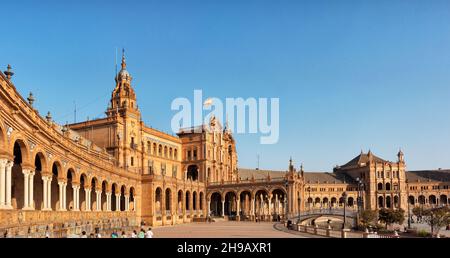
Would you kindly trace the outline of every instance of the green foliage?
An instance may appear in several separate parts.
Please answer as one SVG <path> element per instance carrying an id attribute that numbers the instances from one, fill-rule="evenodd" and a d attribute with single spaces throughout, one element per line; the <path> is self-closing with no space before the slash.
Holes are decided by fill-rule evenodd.
<path id="1" fill-rule="evenodd" d="M 377 211 L 371 210 L 363 210 L 360 215 L 360 223 L 363 229 L 367 228 L 369 226 L 374 226 L 374 224 L 376 224 L 377 215 Z"/>
<path id="2" fill-rule="evenodd" d="M 429 233 L 425 230 L 421 229 L 423 230 L 419 230 L 417 233 L 417 236 L 422 237 L 427 237 L 431 234 Z"/>
<path id="3" fill-rule="evenodd" d="M 386 229 L 389 225 L 396 223 L 401 224 L 404 222 L 404 210 L 400 209 L 396 210 L 390 209 L 380 209 L 378 213 L 378 220 L 386 225 Z"/>
<path id="4" fill-rule="evenodd" d="M 424 210 L 420 207 L 414 207 L 412 210 L 413 215 L 417 216 L 422 215 L 423 211 Z"/>
<path id="5" fill-rule="evenodd" d="M 440 229 L 440 228 L 450 224 L 450 208 L 446 206 L 442 207 L 429 209 L 423 211 L 424 221 L 431 227 L 431 231 L 433 235 L 435 233 L 438 234 Z"/>

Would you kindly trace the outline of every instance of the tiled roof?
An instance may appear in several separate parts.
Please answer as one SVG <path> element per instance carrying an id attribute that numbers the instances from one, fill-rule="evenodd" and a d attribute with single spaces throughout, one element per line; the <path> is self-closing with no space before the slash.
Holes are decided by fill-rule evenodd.
<path id="1" fill-rule="evenodd" d="M 260 179 L 267 178 L 268 173 L 272 179 L 277 178 L 284 178 L 287 171 L 264 170 L 258 169 L 250 169 L 240 168 L 238 169 L 239 175 L 241 180 L 244 180 L 251 179 L 253 174 L 255 179 Z"/>
<path id="2" fill-rule="evenodd" d="M 341 173 L 321 172 L 305 172 L 304 175 L 305 179 L 305 183 L 342 183 L 346 182 L 347 183 L 352 183 L 355 181 L 349 176 Z"/>
<path id="3" fill-rule="evenodd" d="M 357 156 L 353 159 L 341 167 L 348 167 L 357 166 L 362 163 L 368 163 L 369 161 L 369 153 L 373 156 L 372 157 L 373 161 L 382 163 L 387 162 L 387 161 L 376 156 L 370 153 L 370 151 L 366 154 L 362 152 L 361 153 L 361 154 Z"/>
<path id="4" fill-rule="evenodd" d="M 406 173 L 406 177 L 409 182 L 426 182 L 430 181 L 435 182 L 450 182 L 450 169 L 445 169 L 447 170 L 429 170 L 411 171 L 407 171 Z"/>

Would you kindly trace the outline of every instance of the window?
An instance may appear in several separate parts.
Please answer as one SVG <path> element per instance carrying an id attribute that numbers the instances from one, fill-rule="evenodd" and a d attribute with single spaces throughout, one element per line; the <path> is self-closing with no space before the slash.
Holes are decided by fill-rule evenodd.
<path id="1" fill-rule="evenodd" d="M 175 164 L 173 167 L 173 177 L 175 177 L 176 179 L 177 175 L 177 168 L 178 168 Z"/>
<path id="2" fill-rule="evenodd" d="M 187 159 L 190 160 L 191 158 L 191 152 L 189 149 L 187 152 Z"/>
<path id="3" fill-rule="evenodd" d="M 166 164 L 165 163 L 161 163 L 161 173 L 162 175 L 166 175 Z"/>
<path id="4" fill-rule="evenodd" d="M 193 154 L 193 159 L 196 160 L 197 160 L 197 149 L 194 149 Z"/>
<path id="5" fill-rule="evenodd" d="M 174 149 L 174 159 L 177 159 L 177 149 Z"/>
<path id="6" fill-rule="evenodd" d="M 149 174 L 153 174 L 154 170 L 153 172 L 153 160 L 148 160 L 148 168 Z"/>
<path id="7" fill-rule="evenodd" d="M 134 166 L 134 157 L 131 157 L 131 166 Z"/>

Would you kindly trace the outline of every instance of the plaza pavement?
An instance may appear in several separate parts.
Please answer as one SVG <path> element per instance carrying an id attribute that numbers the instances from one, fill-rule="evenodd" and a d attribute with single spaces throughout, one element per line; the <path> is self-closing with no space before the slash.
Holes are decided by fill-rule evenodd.
<path id="1" fill-rule="evenodd" d="M 258 223 L 254 222 L 218 221 L 220 222 L 204 223 L 190 223 L 168 226 L 152 228 L 154 234 L 154 238 L 301 238 L 314 237 L 313 235 L 307 234 L 296 234 L 290 233 L 276 229 L 274 223 L 262 222 Z"/>

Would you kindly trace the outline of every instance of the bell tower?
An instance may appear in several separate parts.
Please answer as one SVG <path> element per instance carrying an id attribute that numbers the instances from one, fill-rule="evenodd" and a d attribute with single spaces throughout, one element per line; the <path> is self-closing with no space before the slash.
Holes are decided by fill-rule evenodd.
<path id="1" fill-rule="evenodd" d="M 114 89 L 112 92 L 110 102 L 106 111 L 106 114 L 109 119 L 113 120 L 115 124 L 114 133 L 114 139 L 111 139 L 113 144 L 110 149 L 113 149 L 114 155 L 118 161 L 120 167 L 129 168 L 133 168 L 137 171 L 139 167 L 142 167 L 142 153 L 143 151 L 141 141 L 143 127 L 143 123 L 141 119 L 141 114 L 138 108 L 136 94 L 131 84 L 132 80 L 132 77 L 128 71 L 124 51 L 122 50 L 121 70 L 116 74 L 115 79 L 116 84 Z"/>

